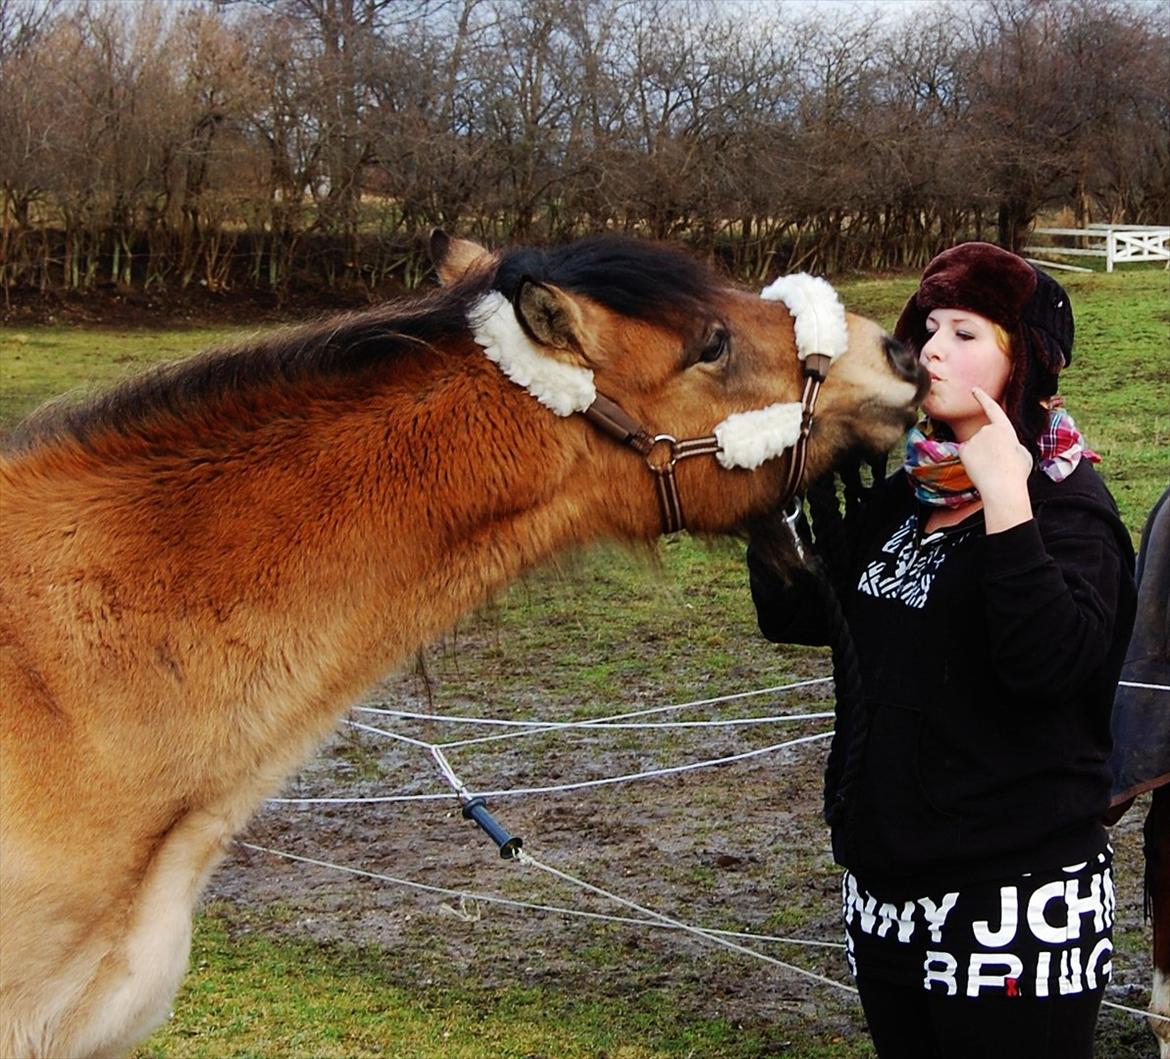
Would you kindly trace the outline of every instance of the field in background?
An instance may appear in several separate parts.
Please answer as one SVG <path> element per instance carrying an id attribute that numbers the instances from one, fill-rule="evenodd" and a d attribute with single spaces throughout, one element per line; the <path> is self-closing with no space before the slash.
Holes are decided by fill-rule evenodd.
<path id="1" fill-rule="evenodd" d="M 138 1056 L 406 1056 L 422 1059 L 584 1059 L 848 1057 L 869 1055 L 859 1011 L 848 998 L 676 937 L 545 916 L 443 908 L 443 902 L 254 855 L 237 855 L 218 873 L 197 930 L 191 971 L 168 1024 L 139 1051 Z M 419 670 L 386 681 L 377 697 L 411 708 L 511 717 L 589 716 L 764 687 L 829 672 L 825 651 L 767 645 L 756 635 L 738 542 L 699 543 L 684 537 L 660 543 L 656 561 L 605 547 L 532 575 L 419 658 Z M 493 808 L 542 858 L 649 905 L 705 925 L 836 940 L 835 874 L 818 814 L 821 755 L 785 754 L 676 779 L 582 795 L 502 801 Z M 1078 310 L 1077 350 L 1064 389 L 1070 410 L 1104 460 L 1100 467 L 1135 538 L 1145 512 L 1170 480 L 1170 274 L 1149 271 L 1062 277 Z M 457 815 L 433 806 L 375 812 L 265 810 L 249 833 L 249 840 L 440 885 L 567 905 L 581 901 L 507 865 Z M 0 329 L 0 432 L 44 397 L 202 348 L 222 332 Z M 470 777 L 533 785 L 736 753 L 784 737 L 769 733 L 624 733 L 583 745 L 541 736 L 521 750 L 498 748 L 452 759 Z M 376 737 L 341 735 L 291 787 L 296 792 L 434 790 L 426 757 L 388 749 Z M 1144 1005 L 1148 970 L 1138 888 L 1141 822 L 1133 811 L 1117 830 L 1119 922 L 1115 980 L 1128 1004 Z M 910 277 L 839 284 L 849 307 L 891 323 L 914 284 Z M 1100 1055 L 1129 1059 L 1150 1055 L 1151 1039 L 1137 1018 L 1113 1012 L 1103 1018 Z M 822 687 L 789 698 L 718 710 L 718 716 L 829 706 Z M 773 954 L 842 981 L 846 977 L 840 956 L 786 948 Z"/>

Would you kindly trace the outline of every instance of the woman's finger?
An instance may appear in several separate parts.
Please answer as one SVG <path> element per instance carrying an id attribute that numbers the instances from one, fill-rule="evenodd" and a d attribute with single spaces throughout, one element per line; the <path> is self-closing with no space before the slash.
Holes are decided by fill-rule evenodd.
<path id="1" fill-rule="evenodd" d="M 971 389 L 973 395 L 984 411 L 991 423 L 1011 426 L 1011 422 L 1003 408 L 981 387 L 975 386 Z"/>

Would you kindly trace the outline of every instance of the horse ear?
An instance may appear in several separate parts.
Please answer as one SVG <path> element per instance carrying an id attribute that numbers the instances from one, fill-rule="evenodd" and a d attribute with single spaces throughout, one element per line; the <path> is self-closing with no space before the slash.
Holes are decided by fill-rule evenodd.
<path id="1" fill-rule="evenodd" d="M 479 244 L 469 240 L 451 237 L 440 228 L 434 228 L 431 233 L 429 241 L 429 254 L 443 286 L 450 286 L 472 271 L 486 267 L 492 258 L 491 253 Z"/>
<path id="2" fill-rule="evenodd" d="M 547 349 L 556 359 L 579 364 L 587 360 L 584 348 L 584 319 L 579 305 L 567 292 L 555 286 L 524 277 L 520 281 L 513 297 L 513 308 L 520 325 L 531 340 Z"/>

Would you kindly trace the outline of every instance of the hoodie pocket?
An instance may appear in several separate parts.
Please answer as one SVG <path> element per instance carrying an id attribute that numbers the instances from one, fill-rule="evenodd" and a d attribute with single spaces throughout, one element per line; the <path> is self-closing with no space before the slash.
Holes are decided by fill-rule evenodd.
<path id="1" fill-rule="evenodd" d="M 851 799 L 854 826 L 851 831 L 859 862 L 877 871 L 898 873 L 923 871 L 957 860 L 961 855 L 961 837 L 958 816 L 945 810 L 935 791 L 926 791 L 919 768 L 923 736 L 922 713 L 917 709 L 883 701 L 875 703 L 859 791 Z"/>
<path id="2" fill-rule="evenodd" d="M 956 822 L 960 816 L 957 806 L 957 792 L 956 779 L 961 766 L 955 756 L 932 733 L 925 717 L 919 713 L 915 747 L 914 774 L 923 801 L 937 814 Z"/>

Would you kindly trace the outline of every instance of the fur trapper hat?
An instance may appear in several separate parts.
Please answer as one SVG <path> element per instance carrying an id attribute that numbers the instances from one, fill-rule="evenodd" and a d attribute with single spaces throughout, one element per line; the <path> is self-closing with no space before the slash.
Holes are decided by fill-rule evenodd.
<path id="1" fill-rule="evenodd" d="M 921 350 L 927 340 L 926 319 L 931 310 L 942 308 L 970 310 L 1000 325 L 1012 337 L 1014 355 L 1028 355 L 1042 388 L 1050 394 L 1055 392 L 1057 373 L 1071 362 L 1075 325 L 1067 292 L 1055 280 L 1020 257 L 991 243 L 967 242 L 940 253 L 926 266 L 918 289 L 908 300 L 895 327 L 895 336 Z"/>

